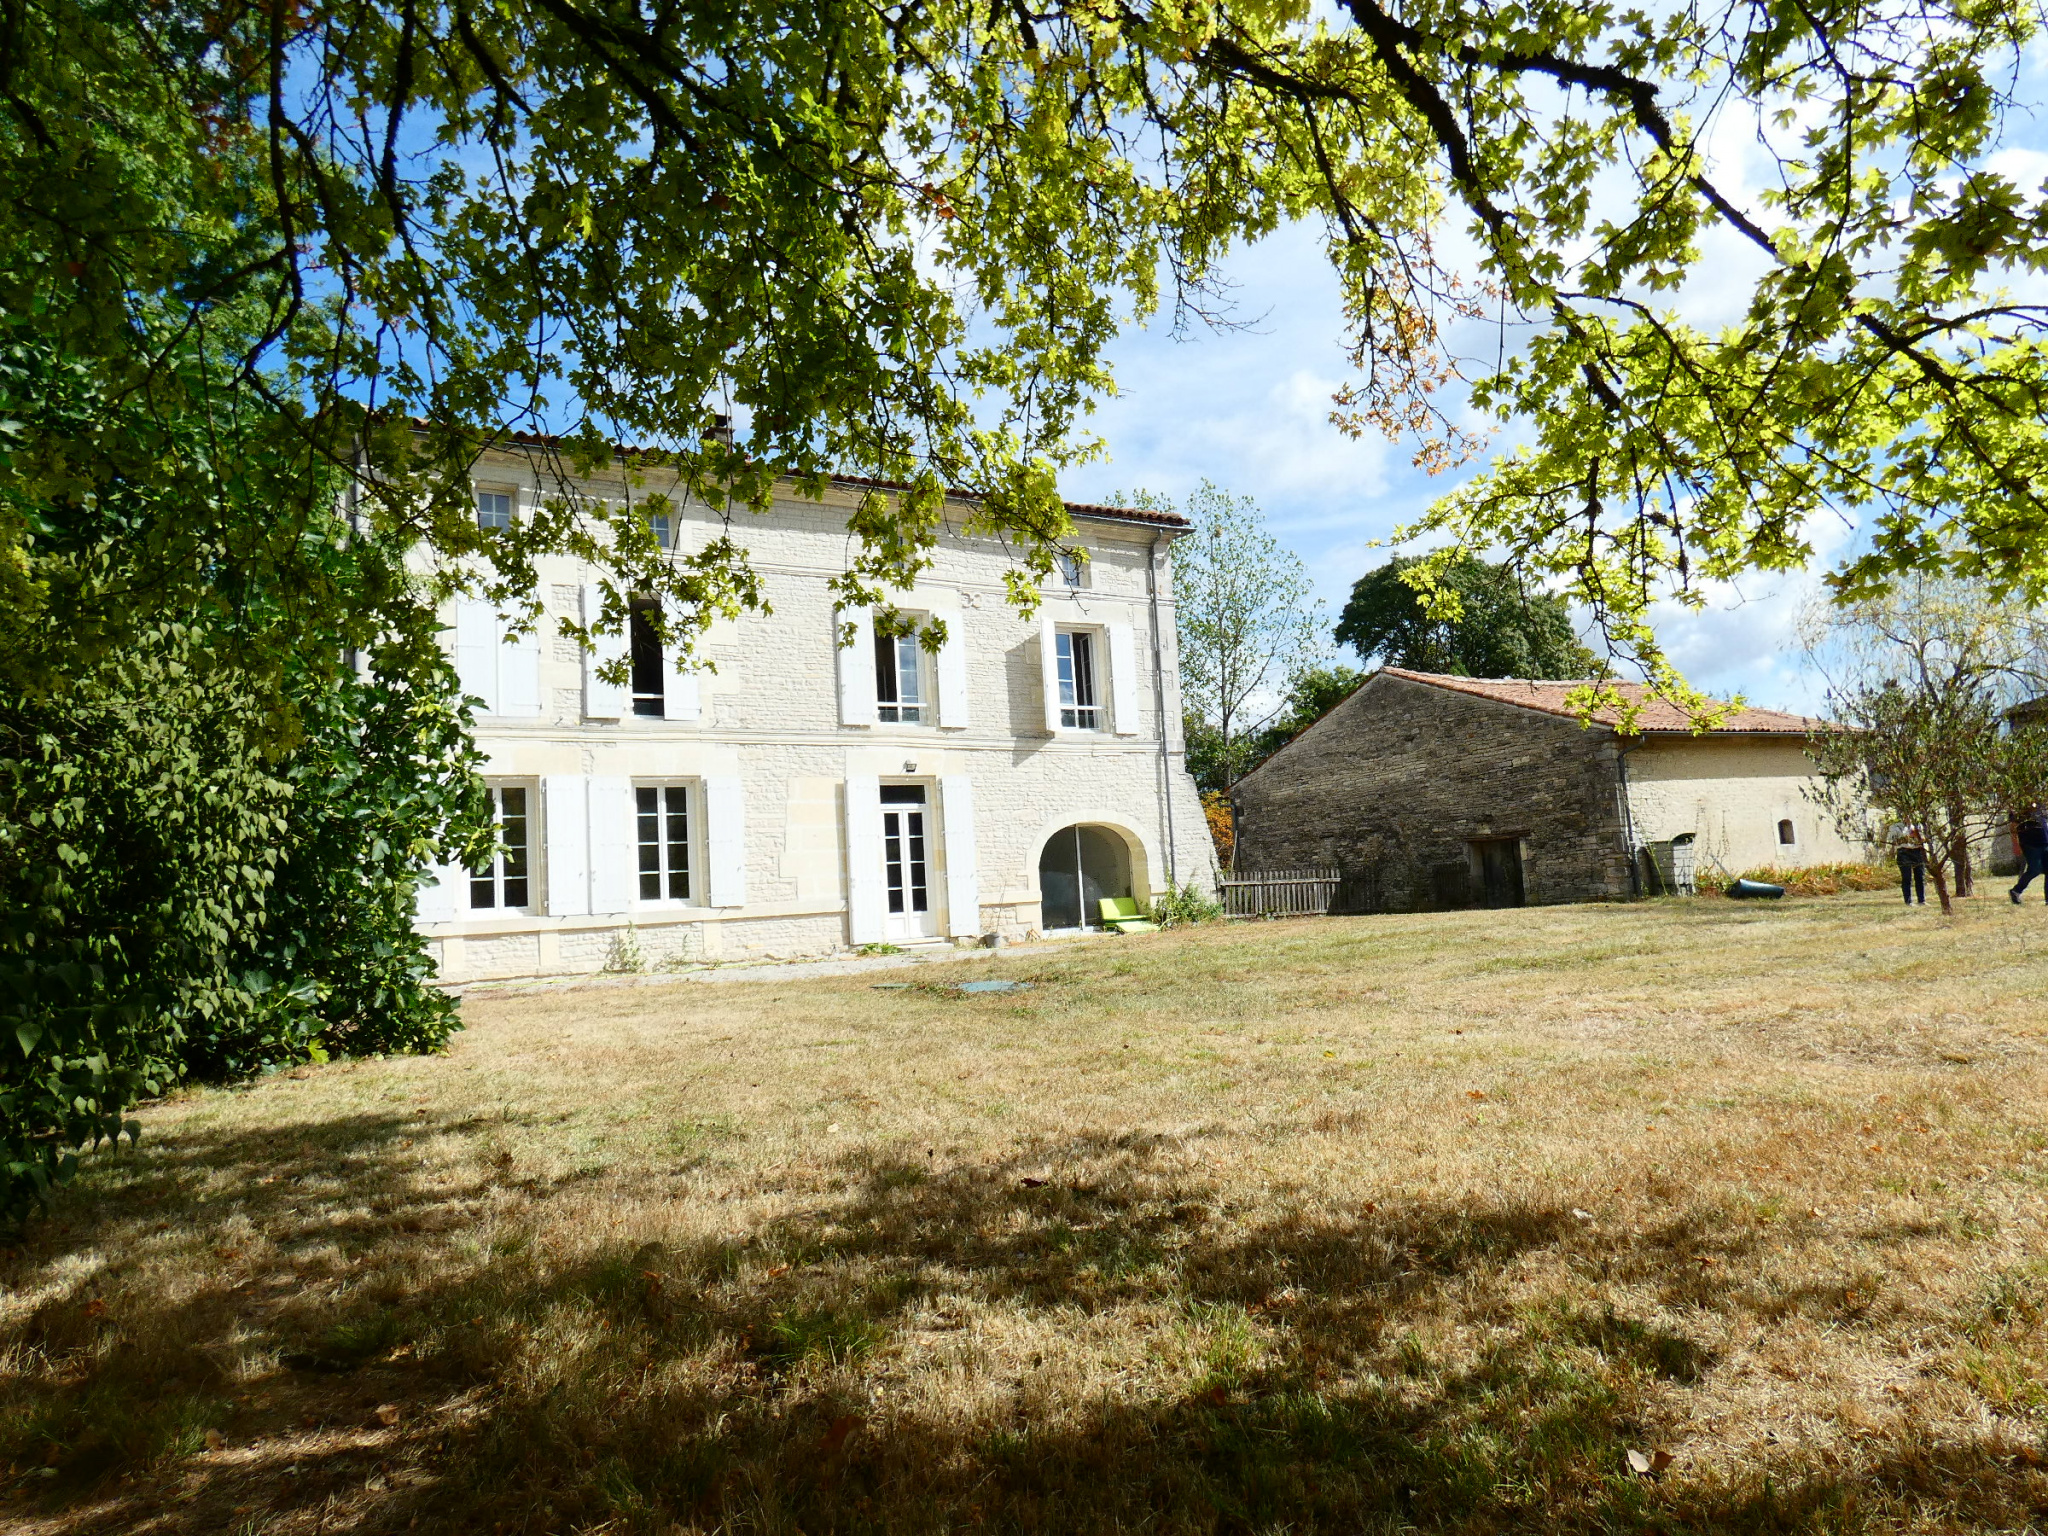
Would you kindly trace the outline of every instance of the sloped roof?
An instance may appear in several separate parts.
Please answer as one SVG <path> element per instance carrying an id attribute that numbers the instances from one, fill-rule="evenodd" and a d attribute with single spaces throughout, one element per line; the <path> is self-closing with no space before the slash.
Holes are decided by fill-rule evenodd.
<path id="1" fill-rule="evenodd" d="M 1062 502 L 1070 516 L 1145 524 L 1174 529 L 1185 529 L 1191 526 L 1187 519 L 1172 513 L 1088 503 Z M 829 477 L 833 485 L 895 491 L 910 490 L 908 484 L 861 476 L 836 474 Z M 560 440 L 551 435 L 515 430 L 503 433 L 503 440 L 524 447 L 554 448 Z M 613 443 L 610 449 L 622 458 L 659 455 L 660 450 L 640 445 Z M 948 487 L 946 494 L 951 500 L 979 501 L 978 494 L 964 489 Z"/>
<path id="2" fill-rule="evenodd" d="M 1574 690 L 1598 685 L 1598 680 L 1481 679 L 1387 667 L 1382 674 L 1566 718 L 1583 718 L 1567 699 Z M 1827 721 L 1768 709 L 1744 708 L 1735 710 L 1705 734 L 1720 735 L 1806 735 L 1829 726 Z M 1671 703 L 1651 696 L 1642 683 L 1612 682 L 1609 686 L 1638 711 L 1632 730 L 1643 735 L 1695 734 L 1691 718 Z M 1620 722 L 1620 712 L 1611 707 L 1593 712 L 1593 720 L 1614 729 Z"/>

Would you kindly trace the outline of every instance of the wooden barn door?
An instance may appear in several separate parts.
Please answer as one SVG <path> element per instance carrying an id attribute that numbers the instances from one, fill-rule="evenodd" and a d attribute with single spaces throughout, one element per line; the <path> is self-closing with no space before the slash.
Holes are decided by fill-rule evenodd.
<path id="1" fill-rule="evenodd" d="M 1483 904 L 1489 908 L 1523 906 L 1525 898 L 1519 839 L 1502 838 L 1479 841 L 1474 845 L 1479 861 Z"/>

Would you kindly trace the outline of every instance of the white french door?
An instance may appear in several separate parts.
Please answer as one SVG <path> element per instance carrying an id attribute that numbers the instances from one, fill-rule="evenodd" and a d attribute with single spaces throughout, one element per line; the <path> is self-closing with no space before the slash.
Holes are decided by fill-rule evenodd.
<path id="1" fill-rule="evenodd" d="M 930 890 L 929 847 L 929 812 L 923 785 L 884 785 L 880 787 L 883 873 L 885 893 L 885 933 L 890 940 L 934 936 L 938 930 Z"/>

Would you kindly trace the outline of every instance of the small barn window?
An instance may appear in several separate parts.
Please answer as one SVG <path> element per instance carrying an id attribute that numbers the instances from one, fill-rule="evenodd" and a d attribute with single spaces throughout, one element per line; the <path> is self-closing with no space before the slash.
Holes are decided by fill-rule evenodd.
<path id="1" fill-rule="evenodd" d="M 1782 846 L 1793 846 L 1796 842 L 1794 823 L 1790 818 L 1779 820 L 1777 824 L 1777 841 Z"/>

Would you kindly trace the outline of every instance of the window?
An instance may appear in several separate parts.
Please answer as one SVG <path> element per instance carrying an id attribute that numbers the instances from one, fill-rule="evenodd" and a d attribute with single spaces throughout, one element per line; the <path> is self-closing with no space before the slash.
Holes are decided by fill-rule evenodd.
<path id="1" fill-rule="evenodd" d="M 1089 632 L 1063 631 L 1056 634 L 1056 659 L 1059 695 L 1060 725 L 1065 728 L 1091 730 L 1100 729 L 1100 711 L 1097 692 L 1094 636 Z"/>
<path id="2" fill-rule="evenodd" d="M 1780 819 L 1777 824 L 1777 841 L 1782 846 L 1793 846 L 1796 842 L 1795 830 L 1793 821 L 1789 819 Z"/>
<path id="3" fill-rule="evenodd" d="M 513 523 L 512 498 L 510 494 L 498 492 L 478 492 L 476 496 L 476 515 L 478 527 L 487 531 L 511 528 Z"/>
<path id="4" fill-rule="evenodd" d="M 1078 555 L 1062 551 L 1055 555 L 1056 572 L 1061 583 L 1070 589 L 1080 589 L 1084 583 L 1084 564 Z"/>
<path id="5" fill-rule="evenodd" d="M 633 697 L 633 713 L 638 716 L 664 717 L 666 708 L 664 650 L 652 618 L 656 600 L 635 598 L 629 605 L 629 629 L 631 686 Z"/>
<path id="6" fill-rule="evenodd" d="M 922 647 L 915 635 L 885 635 L 877 631 L 875 638 L 876 695 L 879 720 L 883 723 L 924 723 L 926 703 L 923 681 L 924 664 Z"/>
<path id="7" fill-rule="evenodd" d="M 641 901 L 685 901 L 691 898 L 690 828 L 687 787 L 679 785 L 636 786 L 638 857 L 638 896 Z"/>
<path id="8" fill-rule="evenodd" d="M 670 514 L 663 512 L 649 512 L 646 516 L 650 530 L 661 549 L 668 549 L 672 547 L 672 533 Z"/>
<path id="9" fill-rule="evenodd" d="M 528 789 L 520 786 L 490 786 L 488 792 L 498 845 L 488 869 L 471 874 L 470 903 L 472 910 L 523 909 L 529 904 L 529 866 L 530 830 Z"/>

